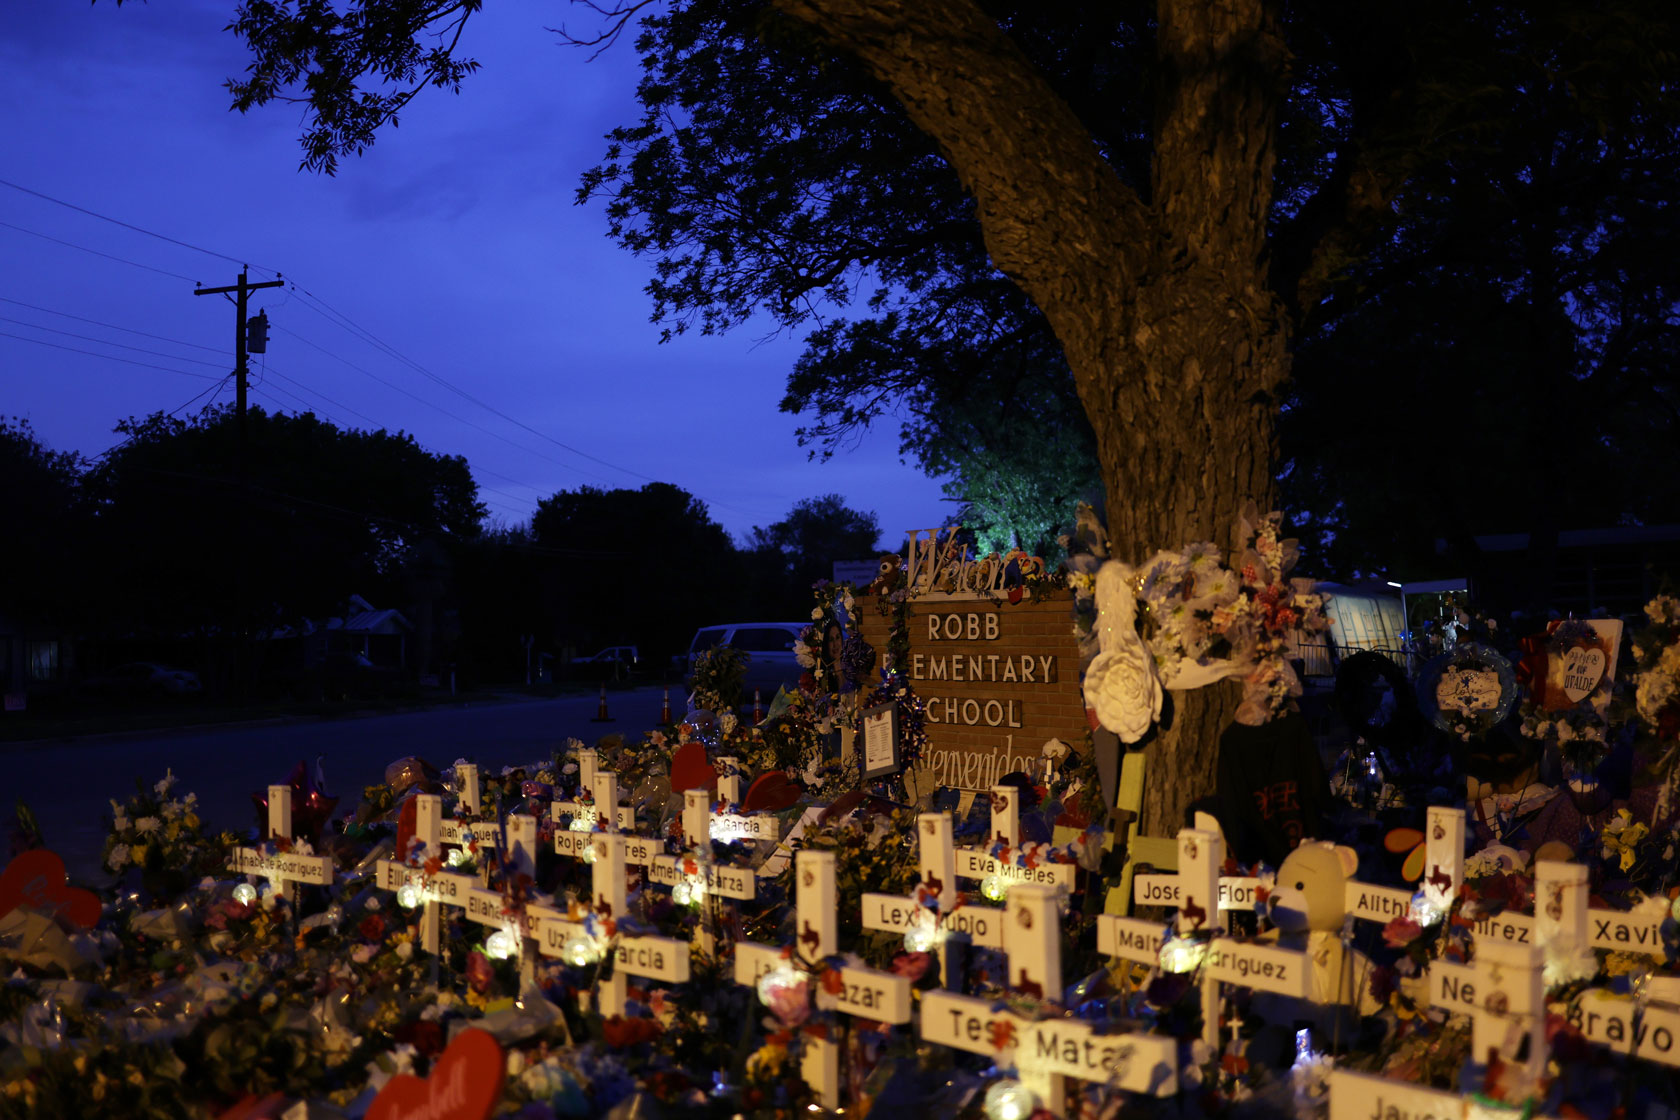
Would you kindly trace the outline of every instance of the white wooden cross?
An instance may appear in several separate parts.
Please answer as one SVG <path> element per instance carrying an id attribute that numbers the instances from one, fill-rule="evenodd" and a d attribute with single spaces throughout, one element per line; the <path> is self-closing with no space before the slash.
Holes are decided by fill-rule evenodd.
<path id="1" fill-rule="evenodd" d="M 1661 960 L 1666 951 L 1662 930 L 1668 906 L 1622 911 L 1586 907 L 1585 869 L 1541 861 L 1537 866 L 1535 901 L 1538 938 L 1543 948 L 1555 927 L 1557 936 L 1585 943 L 1592 948 L 1649 954 Z M 1594 987 L 1583 991 L 1570 1011 L 1570 1020 L 1587 1039 L 1617 1052 L 1671 1066 L 1680 1066 L 1680 1009 L 1670 1005 L 1680 1002 L 1671 980 L 1648 977 L 1638 995 L 1622 995 Z"/>
<path id="2" fill-rule="evenodd" d="M 481 849 L 495 849 L 500 843 L 502 827 L 494 820 L 465 822 L 451 818 L 440 821 L 440 844 L 464 850 L 474 843 Z M 459 788 L 458 809 L 467 816 L 476 816 L 480 810 L 479 774 L 476 764 L 462 763 L 456 767 L 457 783 Z M 487 881 L 488 868 L 479 860 L 480 880 Z M 451 854 L 446 857 L 446 864 L 455 857 Z"/>
<path id="3" fill-rule="evenodd" d="M 992 857 L 990 850 L 994 843 L 1002 843 L 1009 852 L 1018 848 L 1022 840 L 1019 819 L 1020 790 L 1013 786 L 994 786 L 991 791 L 991 835 L 980 849 L 956 848 L 956 875 L 991 885 L 988 897 L 998 897 L 1016 882 L 1073 888 L 1077 868 L 1075 864 L 1046 862 L 1031 868 L 1018 865 L 1013 859 Z"/>
<path id="4" fill-rule="evenodd" d="M 718 795 L 720 802 L 729 807 L 739 808 L 741 803 L 741 781 L 739 760 L 734 757 L 718 757 L 718 762 L 720 769 L 718 780 Z"/>
<path id="5" fill-rule="evenodd" d="M 1308 953 L 1263 943 L 1213 936 L 1199 955 L 1202 984 L 1203 1039 L 1216 1053 L 1222 1045 L 1219 1032 L 1220 982 L 1301 999 L 1311 998 L 1311 962 Z M 1176 937 L 1185 938 L 1216 929 L 1217 901 L 1219 893 L 1219 869 L 1224 861 L 1224 839 L 1218 831 L 1186 829 L 1178 833 L 1178 859 L 1181 902 L 1174 922 Z M 1183 971 L 1172 961 L 1163 959 L 1162 967 L 1170 971 Z M 1129 928 L 1107 925 L 1116 935 Z M 1176 946 L 1166 947 L 1175 958 L 1181 955 Z M 1193 949 L 1185 957 L 1185 963 L 1195 962 Z"/>
<path id="6" fill-rule="evenodd" d="M 587 748 L 578 751 L 580 774 L 578 788 L 579 792 L 588 791 L 592 798 L 590 803 L 557 800 L 551 804 L 551 819 L 558 823 L 563 817 L 571 817 L 570 830 L 580 833 L 586 833 L 596 828 L 604 805 L 612 806 L 608 817 L 611 827 L 634 830 L 634 809 L 618 804 L 616 773 L 599 768 L 597 752 Z M 609 801 L 603 801 L 601 794 L 603 787 L 600 781 L 602 774 L 613 778 Z"/>
<path id="7" fill-rule="evenodd" d="M 967 938 L 972 944 L 993 948 L 1003 947 L 1003 909 L 962 904 L 956 885 L 956 858 L 953 840 L 953 822 L 946 812 L 919 814 L 917 826 L 920 882 L 910 898 L 873 892 L 862 895 L 862 926 L 866 929 L 907 934 L 907 949 L 913 940 L 926 951 L 937 952 L 941 960 L 943 988 L 960 991 L 962 977 L 954 974 L 960 967 L 962 954 L 945 951 L 946 939 L 953 935 Z"/>
<path id="8" fill-rule="evenodd" d="M 839 951 L 835 853 L 803 850 L 796 854 L 795 939 L 793 946 L 780 948 L 743 941 L 735 943 L 734 977 L 737 983 L 756 987 L 761 978 L 782 969 L 792 969 L 794 960 L 813 967 Z M 814 985 L 817 1008 L 891 1024 L 907 1024 L 912 1018 L 911 982 L 904 976 L 863 967 L 844 966 L 834 970 L 836 990 L 830 992 L 816 975 L 807 975 L 805 982 Z M 826 1109 L 835 1110 L 841 1106 L 838 1041 L 806 1037 L 801 1072 Z"/>
<path id="9" fill-rule="evenodd" d="M 1346 885 L 1346 910 L 1357 919 L 1385 924 L 1397 918 L 1412 916 L 1425 925 L 1433 924 L 1448 912 L 1463 883 L 1463 855 L 1466 823 L 1464 810 L 1431 805 L 1426 812 L 1424 839 L 1425 853 L 1424 873 L 1417 890 L 1376 886 L 1350 879 Z M 1421 912 L 1415 904 L 1420 892 L 1425 902 Z"/>
<path id="10" fill-rule="evenodd" d="M 922 1040 L 991 1057 L 999 1067 L 1015 1066 L 1022 1082 L 1054 1116 L 1065 1116 L 1066 1078 L 1097 1082 L 1133 1092 L 1166 1097 L 1177 1091 L 1177 1041 L 1165 1036 L 1102 1033 L 1101 1028 L 1085 1020 L 1063 1016 L 1032 1019 L 999 1002 L 945 991 L 930 991 L 923 994 L 920 1025 Z M 1062 992 L 1059 891 L 1043 885 L 1021 884 L 1011 889 L 1004 911 L 1004 949 L 1013 986 L 1028 995 L 1059 1002 Z"/>
<path id="11" fill-rule="evenodd" d="M 278 852 L 271 855 L 262 850 L 268 840 L 278 837 L 289 841 L 293 841 L 292 804 L 292 787 L 288 785 L 270 785 L 268 789 L 268 835 L 263 846 L 258 848 L 240 847 L 232 850 L 229 867 L 233 873 L 262 876 L 294 907 L 297 901 L 299 882 L 325 886 L 333 879 L 333 864 L 330 857 L 300 855 L 287 852 Z"/>
<path id="12" fill-rule="evenodd" d="M 562 857 L 587 861 L 593 858 L 590 837 L 597 828 L 609 831 L 634 829 L 634 812 L 632 808 L 618 804 L 617 774 L 591 765 L 590 787 L 593 803 L 554 802 L 551 808 L 552 817 L 557 821 L 562 815 L 571 815 L 572 821 L 570 829 L 556 829 L 554 836 L 554 851 Z M 633 838 L 628 854 L 631 863 L 646 865 L 659 845 L 655 842 Z M 602 805 L 611 805 L 615 811 L 607 818 L 609 823 L 603 825 L 598 810 Z"/>
<path id="13" fill-rule="evenodd" d="M 476 816 L 480 811 L 480 793 L 479 772 L 476 764 L 468 763 L 459 763 L 456 767 L 457 782 L 459 789 L 459 803 L 465 813 Z"/>
<path id="14" fill-rule="evenodd" d="M 438 952 L 440 929 L 440 904 L 464 907 L 470 891 L 479 888 L 477 876 L 441 871 L 427 875 L 424 870 L 399 859 L 377 861 L 377 882 L 381 889 L 397 892 L 400 904 L 409 905 L 404 900 L 405 888 L 413 888 L 410 901 L 423 904 L 421 920 L 421 942 L 423 950 L 434 955 Z M 441 849 L 442 798 L 435 794 L 417 794 L 415 798 L 416 820 L 415 842 L 421 846 L 420 851 L 428 859 L 440 856 Z"/>
<path id="15" fill-rule="evenodd" d="M 686 982 L 690 974 L 690 943 L 683 940 L 654 936 L 631 936 L 619 930 L 613 938 L 613 972 L 609 980 L 597 982 L 596 991 L 599 1010 L 604 1017 L 624 1014 L 629 974 L 678 984 Z M 617 924 L 629 911 L 624 837 L 610 831 L 594 835 L 595 853 L 593 876 L 594 899 L 593 908 L 599 920 Z"/>

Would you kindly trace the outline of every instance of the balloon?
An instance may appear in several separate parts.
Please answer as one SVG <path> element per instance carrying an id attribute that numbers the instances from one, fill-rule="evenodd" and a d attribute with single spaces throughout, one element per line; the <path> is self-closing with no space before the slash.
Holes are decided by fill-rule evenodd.
<path id="1" fill-rule="evenodd" d="M 326 795 L 309 774 L 306 763 L 299 761 L 288 780 L 292 790 L 292 831 L 294 837 L 301 837 L 313 844 L 319 843 L 322 830 L 332 815 L 339 801 L 339 797 Z M 252 793 L 252 799 L 259 812 L 259 828 L 265 839 L 268 831 L 268 795 L 266 789 Z"/>
<path id="2" fill-rule="evenodd" d="M 419 758 L 411 756 L 399 759 L 387 766 L 385 772 L 385 781 L 397 796 L 411 786 L 436 782 L 440 776 L 438 770 Z"/>

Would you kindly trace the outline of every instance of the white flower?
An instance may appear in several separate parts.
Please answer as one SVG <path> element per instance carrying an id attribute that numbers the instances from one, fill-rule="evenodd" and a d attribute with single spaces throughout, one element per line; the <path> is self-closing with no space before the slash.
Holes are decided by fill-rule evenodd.
<path id="1" fill-rule="evenodd" d="M 395 949 L 396 956 L 401 960 L 406 961 L 411 958 L 413 951 L 413 945 L 411 941 L 403 941 L 398 943 Z"/>
<path id="2" fill-rule="evenodd" d="M 312 846 L 306 839 L 300 838 L 294 838 L 292 852 L 301 856 L 310 856 L 314 855 L 314 850 Z"/>
<path id="3" fill-rule="evenodd" d="M 1659 671 L 1650 671 L 1639 675 L 1636 693 L 1636 705 L 1640 715 L 1650 722 L 1655 723 L 1659 713 L 1675 695 L 1676 684 L 1673 678 Z"/>
<path id="4" fill-rule="evenodd" d="M 118 813 L 113 821 L 113 829 L 118 832 L 124 831 L 129 828 L 130 823 L 126 815 Z"/>
<path id="5" fill-rule="evenodd" d="M 136 827 L 141 834 L 148 834 L 157 831 L 161 828 L 161 821 L 156 817 L 148 816 L 137 819 Z"/>
<path id="6" fill-rule="evenodd" d="M 112 848 L 107 858 L 107 867 L 113 871 L 119 871 L 126 866 L 129 860 L 130 852 L 128 845 L 119 843 Z"/>
<path id="7" fill-rule="evenodd" d="M 162 816 L 166 819 L 172 820 L 181 815 L 184 809 L 182 802 L 171 800 L 164 803 L 161 809 Z"/>
<path id="8" fill-rule="evenodd" d="M 1137 742 L 1160 715 L 1163 699 L 1161 682 L 1148 647 L 1133 633 L 1133 640 L 1098 654 L 1087 671 L 1084 683 L 1086 704 L 1094 710 L 1101 725 L 1116 734 L 1126 743 Z"/>
<path id="9" fill-rule="evenodd" d="M 172 770 L 166 770 L 166 774 L 164 778 L 160 779 L 154 786 L 157 796 L 162 797 L 166 796 L 168 791 L 180 780 L 172 774 Z"/>

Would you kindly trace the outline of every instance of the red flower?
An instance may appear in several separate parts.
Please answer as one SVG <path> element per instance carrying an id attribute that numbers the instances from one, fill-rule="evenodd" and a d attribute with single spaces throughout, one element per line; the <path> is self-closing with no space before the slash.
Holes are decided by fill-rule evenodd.
<path id="1" fill-rule="evenodd" d="M 1680 738 L 1680 702 L 1672 702 L 1658 712 L 1657 733 L 1660 740 L 1672 740 Z"/>
<path id="2" fill-rule="evenodd" d="M 655 1021 L 650 1019 L 616 1016 L 606 1020 L 602 1023 L 604 1039 L 608 1047 L 621 1048 L 653 1040 L 663 1034 L 663 1028 Z"/>
<path id="3" fill-rule="evenodd" d="M 383 939 L 386 927 L 385 918 L 379 914 L 370 914 L 363 918 L 358 927 L 358 934 L 364 940 L 375 944 Z"/>
<path id="4" fill-rule="evenodd" d="M 482 994 L 488 989 L 494 978 L 494 971 L 487 957 L 481 951 L 473 950 L 468 954 L 466 973 L 469 984 L 475 992 Z"/>
<path id="5" fill-rule="evenodd" d="M 837 995 L 844 991 L 845 984 L 841 972 L 837 969 L 825 969 L 820 977 L 823 990 L 829 995 Z"/>
<path id="6" fill-rule="evenodd" d="M 446 1047 L 441 1024 L 432 1020 L 414 1020 L 399 1027 L 393 1035 L 396 1041 L 409 1044 L 422 1054 L 430 1057 L 442 1053 Z"/>

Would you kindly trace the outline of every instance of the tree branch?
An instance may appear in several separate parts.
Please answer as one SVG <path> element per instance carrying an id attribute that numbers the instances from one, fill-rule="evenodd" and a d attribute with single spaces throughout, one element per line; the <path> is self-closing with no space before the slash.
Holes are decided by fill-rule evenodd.
<path id="1" fill-rule="evenodd" d="M 937 142 L 975 202 L 990 257 L 1052 318 L 1077 313 L 1083 306 L 1111 301 L 1117 292 L 1135 284 L 1153 240 L 1151 214 L 1102 157 L 1088 130 L 993 20 L 970 0 L 949 0 L 933 5 L 907 0 L 772 0 L 777 8 L 808 24 L 837 46 L 853 53 L 899 98 L 912 121 Z"/>

